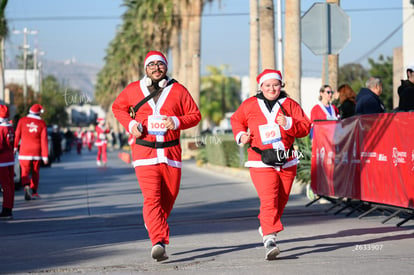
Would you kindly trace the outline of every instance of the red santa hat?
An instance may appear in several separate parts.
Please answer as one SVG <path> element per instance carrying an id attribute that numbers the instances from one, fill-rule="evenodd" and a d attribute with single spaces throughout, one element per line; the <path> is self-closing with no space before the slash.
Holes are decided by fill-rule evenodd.
<path id="1" fill-rule="evenodd" d="M 99 123 L 105 121 L 105 118 L 97 118 L 97 122 Z"/>
<path id="2" fill-rule="evenodd" d="M 160 61 L 163 62 L 167 67 L 168 65 L 168 63 L 166 58 L 161 52 L 157 51 L 149 51 L 146 56 L 144 63 L 144 71 L 146 67 L 150 62 L 156 61 Z"/>
<path id="3" fill-rule="evenodd" d="M 258 75 L 256 79 L 259 86 L 260 88 L 264 81 L 271 79 L 276 79 L 282 82 L 282 75 L 280 71 L 276 70 L 269 69 L 265 69 L 262 73 Z"/>
<path id="4" fill-rule="evenodd" d="M 30 108 L 29 112 L 33 114 L 37 114 L 37 115 L 44 112 L 44 111 L 43 107 L 39 104 L 35 104 Z"/>
<path id="5" fill-rule="evenodd" d="M 9 110 L 7 106 L 5 105 L 0 105 L 0 118 L 8 118 L 9 116 Z"/>

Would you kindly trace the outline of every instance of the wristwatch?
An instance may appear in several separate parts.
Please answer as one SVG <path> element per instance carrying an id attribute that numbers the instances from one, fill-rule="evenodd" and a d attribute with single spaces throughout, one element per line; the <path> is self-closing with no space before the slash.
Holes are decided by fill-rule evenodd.
<path id="1" fill-rule="evenodd" d="M 142 133 L 143 131 L 143 127 L 141 123 L 139 122 L 138 121 L 137 127 L 138 131 Z"/>

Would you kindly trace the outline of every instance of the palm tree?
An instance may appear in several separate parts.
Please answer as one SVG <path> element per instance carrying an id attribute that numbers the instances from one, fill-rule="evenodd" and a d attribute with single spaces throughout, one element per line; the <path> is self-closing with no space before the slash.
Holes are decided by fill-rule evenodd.
<path id="1" fill-rule="evenodd" d="M 258 13 L 258 0 L 250 0 L 250 68 L 249 66 L 250 89 L 249 93 L 251 97 L 257 93 L 256 75 L 257 76 L 259 72 L 259 29 L 258 20 L 259 22 Z"/>
<path id="2" fill-rule="evenodd" d="M 208 75 L 201 78 L 200 107 L 200 109 L 203 119 L 209 128 L 219 124 L 227 112 L 234 112 L 241 103 L 240 95 L 241 83 L 239 79 L 230 76 L 226 76 L 225 73 L 229 67 L 225 65 L 221 65 L 220 67 L 209 66 L 207 67 Z"/>
<path id="3" fill-rule="evenodd" d="M 5 13 L 5 9 L 7 5 L 8 0 L 2 0 L 0 6 L 0 102 L 4 100 L 5 98 L 4 89 L 5 91 L 4 72 L 4 42 L 8 34 L 7 19 L 6 21 Z"/>
<path id="4" fill-rule="evenodd" d="M 273 0 L 260 0 L 259 9 L 259 14 L 260 36 L 260 48 L 262 68 L 265 69 L 272 69 L 276 68 L 275 53 L 275 48 L 274 13 L 274 7 Z"/>

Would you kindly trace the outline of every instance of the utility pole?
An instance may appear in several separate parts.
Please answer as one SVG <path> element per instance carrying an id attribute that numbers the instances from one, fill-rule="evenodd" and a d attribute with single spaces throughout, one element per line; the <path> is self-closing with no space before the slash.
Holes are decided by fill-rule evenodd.
<path id="1" fill-rule="evenodd" d="M 324 56 L 323 65 L 323 72 L 322 77 L 323 81 L 322 85 L 329 84 L 334 91 L 337 91 L 338 87 L 338 82 L 339 60 L 339 55 L 337 54 L 329 54 L 331 55 L 326 55 Z M 331 3 L 336 4 L 340 7 L 340 0 L 326 0 L 327 3 Z M 328 72 L 325 71 L 328 70 Z"/>
<path id="2" fill-rule="evenodd" d="M 35 30 L 29 30 L 25 27 L 22 31 L 18 30 L 13 30 L 14 35 L 15 34 L 23 34 L 23 64 L 24 76 L 23 95 L 23 99 L 25 108 L 26 110 L 27 100 L 27 58 L 28 50 L 30 46 L 27 42 L 27 35 L 29 34 L 33 35 L 37 35 L 39 31 Z"/>

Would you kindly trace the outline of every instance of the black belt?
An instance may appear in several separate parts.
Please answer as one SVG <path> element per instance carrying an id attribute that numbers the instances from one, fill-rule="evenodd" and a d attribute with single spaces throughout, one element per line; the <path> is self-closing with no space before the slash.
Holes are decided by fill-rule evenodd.
<path id="1" fill-rule="evenodd" d="M 139 145 L 140 145 L 153 148 L 163 148 L 175 146 L 180 144 L 179 139 L 163 142 L 152 142 L 140 139 L 137 138 L 135 143 Z"/>

